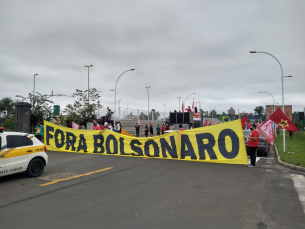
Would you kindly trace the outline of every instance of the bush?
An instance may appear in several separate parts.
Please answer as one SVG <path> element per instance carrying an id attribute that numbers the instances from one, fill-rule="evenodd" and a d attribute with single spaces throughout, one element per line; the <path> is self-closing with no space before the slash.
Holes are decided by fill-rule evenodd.
<path id="1" fill-rule="evenodd" d="M 12 119 L 6 119 L 5 122 L 0 126 L 4 127 L 5 132 L 6 131 L 10 130 L 14 130 L 15 128 L 15 121 Z"/>
<path id="2" fill-rule="evenodd" d="M 299 130 L 301 128 L 301 124 L 299 122 L 295 121 L 294 124 Z"/>

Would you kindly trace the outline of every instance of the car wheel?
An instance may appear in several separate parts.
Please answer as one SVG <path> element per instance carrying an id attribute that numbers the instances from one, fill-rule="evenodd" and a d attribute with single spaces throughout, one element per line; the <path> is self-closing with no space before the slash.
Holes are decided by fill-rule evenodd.
<path id="1" fill-rule="evenodd" d="M 26 172 L 28 176 L 33 177 L 37 177 L 41 175 L 43 173 L 44 169 L 44 163 L 41 159 L 37 158 L 36 158 L 32 160 L 29 164 Z"/>

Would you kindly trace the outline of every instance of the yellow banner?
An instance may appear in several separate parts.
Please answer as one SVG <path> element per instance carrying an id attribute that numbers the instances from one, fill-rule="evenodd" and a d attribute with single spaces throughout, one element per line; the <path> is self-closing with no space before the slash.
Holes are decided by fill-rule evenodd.
<path id="1" fill-rule="evenodd" d="M 122 156 L 131 156 L 154 157 L 159 158 L 191 161 L 238 164 L 248 164 L 248 160 L 244 141 L 242 128 L 240 120 L 236 120 L 222 124 L 182 131 L 174 131 L 160 136 L 144 138 L 131 137 L 107 130 L 86 130 L 67 128 L 44 121 L 44 142 L 48 150 L 83 153 L 104 154 Z"/>

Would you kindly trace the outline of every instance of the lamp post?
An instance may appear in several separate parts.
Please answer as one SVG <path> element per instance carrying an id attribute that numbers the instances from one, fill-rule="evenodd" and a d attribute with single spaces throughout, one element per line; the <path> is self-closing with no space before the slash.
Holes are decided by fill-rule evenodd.
<path id="1" fill-rule="evenodd" d="M 121 99 L 119 99 L 118 104 L 118 114 L 119 112 L 118 117 L 120 120 L 120 103 Z"/>
<path id="2" fill-rule="evenodd" d="M 214 112 L 213 111 L 216 106 L 220 106 L 220 104 L 216 105 L 215 105 L 212 110 L 212 121 L 213 119 L 213 114 Z"/>
<path id="3" fill-rule="evenodd" d="M 192 95 L 196 94 L 197 93 L 193 93 L 189 95 L 185 98 L 185 104 L 184 104 L 186 107 L 186 101 L 189 96 Z"/>
<path id="4" fill-rule="evenodd" d="M 266 93 L 270 95 L 271 96 L 272 96 L 274 103 L 273 110 L 272 114 L 275 110 L 275 101 L 273 95 L 267 92 L 258 92 L 261 93 Z M 275 133 L 275 126 L 274 124 L 273 132 Z"/>
<path id="5" fill-rule="evenodd" d="M 34 101 L 35 97 L 34 99 L 35 91 L 35 76 L 39 74 L 34 74 L 34 79 L 33 92 L 33 114 L 34 112 Z"/>
<path id="6" fill-rule="evenodd" d="M 101 91 L 98 91 L 98 104 L 100 104 L 100 98 L 99 100 L 100 96 Z M 99 107 L 98 110 L 98 117 L 100 115 L 99 112 Z"/>
<path id="7" fill-rule="evenodd" d="M 145 86 L 146 89 L 147 87 L 148 99 L 148 122 L 149 120 L 149 88 L 152 86 Z"/>
<path id="8" fill-rule="evenodd" d="M 86 65 L 83 67 L 87 67 L 88 69 L 88 106 L 89 104 L 89 68 L 94 66 L 92 65 Z"/>
<path id="9" fill-rule="evenodd" d="M 178 111 L 180 111 L 180 100 L 181 96 L 176 98 L 180 99 L 179 100 L 179 104 Z"/>
<path id="10" fill-rule="evenodd" d="M 284 92 L 283 77 L 284 77 L 283 74 L 283 70 L 281 64 L 277 58 L 271 54 L 266 52 L 260 51 L 250 51 L 250 53 L 263 53 L 271 56 L 279 63 L 281 70 L 281 74 L 282 90 L 282 110 L 284 114 Z M 283 152 L 285 152 L 285 131 L 283 127 Z M 287 77 L 293 77 L 290 75 L 288 76 L 284 76 Z"/>
<path id="11" fill-rule="evenodd" d="M 115 94 L 114 109 L 113 117 L 114 119 L 114 127 L 115 125 L 115 116 L 116 102 L 116 89 L 117 83 L 120 77 L 125 73 L 129 71 L 133 71 L 136 69 L 130 69 L 128 70 L 127 70 L 122 73 L 121 74 L 117 79 L 115 86 L 115 90 L 114 88 Z"/>
<path id="12" fill-rule="evenodd" d="M 165 106 L 167 105 L 163 104 L 164 106 L 164 122 L 165 120 Z"/>

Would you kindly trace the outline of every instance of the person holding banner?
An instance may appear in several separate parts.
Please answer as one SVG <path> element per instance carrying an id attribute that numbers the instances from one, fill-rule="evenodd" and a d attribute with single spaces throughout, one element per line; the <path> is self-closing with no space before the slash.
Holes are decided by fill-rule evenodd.
<path id="1" fill-rule="evenodd" d="M 244 136 L 245 139 L 248 139 L 248 145 L 249 151 L 251 162 L 248 167 L 255 167 L 256 161 L 256 152 L 259 141 L 259 134 L 257 130 L 256 129 L 256 124 L 252 122 L 250 130 L 253 132 L 248 136 L 249 137 Z"/>
<path id="2" fill-rule="evenodd" d="M 44 126 L 40 124 L 42 123 L 38 122 L 37 121 L 37 125 L 35 129 L 36 129 L 36 138 L 41 141 L 42 141 L 42 135 L 44 131 Z"/>

